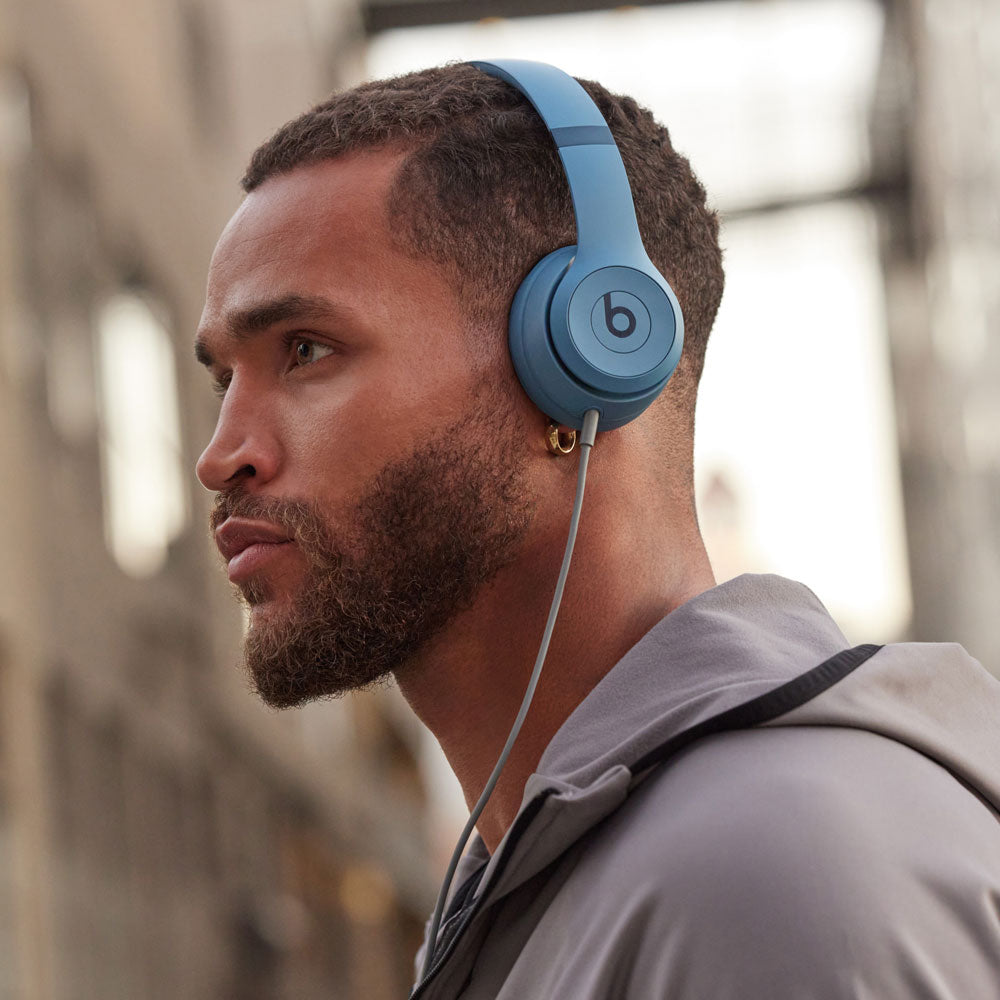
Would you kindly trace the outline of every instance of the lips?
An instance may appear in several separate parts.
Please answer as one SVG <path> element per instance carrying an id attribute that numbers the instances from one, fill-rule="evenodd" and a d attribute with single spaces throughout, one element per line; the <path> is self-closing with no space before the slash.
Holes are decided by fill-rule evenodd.
<path id="1" fill-rule="evenodd" d="M 292 543 L 292 539 L 286 530 L 268 522 L 251 521 L 237 518 L 228 518 L 215 531 L 216 543 L 223 557 L 227 560 L 229 579 L 236 584 L 247 578 L 261 566 L 265 560 L 276 554 Z"/>

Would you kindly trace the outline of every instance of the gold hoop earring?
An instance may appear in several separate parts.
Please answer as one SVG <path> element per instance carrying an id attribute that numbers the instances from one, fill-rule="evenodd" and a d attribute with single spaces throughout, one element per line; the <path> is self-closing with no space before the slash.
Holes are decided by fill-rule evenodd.
<path id="1" fill-rule="evenodd" d="M 545 438 L 547 450 L 554 455 L 567 455 L 573 451 L 577 442 L 577 430 L 571 429 L 562 432 L 559 425 L 554 421 L 550 421 L 547 426 Z"/>

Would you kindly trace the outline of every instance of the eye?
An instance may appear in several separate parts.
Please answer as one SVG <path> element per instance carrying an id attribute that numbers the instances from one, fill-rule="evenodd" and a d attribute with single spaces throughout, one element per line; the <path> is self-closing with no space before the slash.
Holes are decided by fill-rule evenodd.
<path id="1" fill-rule="evenodd" d="M 231 381 L 232 376 L 231 373 L 226 373 L 213 378 L 212 383 L 213 392 L 220 399 L 224 397 Z"/>
<path id="2" fill-rule="evenodd" d="M 299 338 L 293 341 L 295 363 L 296 367 L 302 367 L 313 363 L 334 353 L 334 348 L 315 341 Z"/>

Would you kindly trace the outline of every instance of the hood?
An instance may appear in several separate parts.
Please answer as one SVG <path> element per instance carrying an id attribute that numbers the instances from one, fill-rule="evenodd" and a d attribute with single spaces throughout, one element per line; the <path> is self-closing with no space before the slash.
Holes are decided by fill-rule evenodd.
<path id="1" fill-rule="evenodd" d="M 639 778 L 631 770 L 662 747 L 703 723 L 780 688 L 848 648 L 850 644 L 817 596 L 806 585 L 772 574 L 743 574 L 696 596 L 664 618 L 601 680 L 555 734 L 525 788 L 519 818 L 532 808 L 537 835 L 520 834 L 513 856 L 505 860 L 502 886 L 493 879 L 520 823 L 514 822 L 492 858 L 476 835 L 454 879 L 457 887 L 486 864 L 476 893 L 504 894 L 536 873 L 620 804 Z M 1000 683 L 957 643 L 900 643 L 875 648 L 864 663 L 809 700 L 763 725 L 834 725 L 865 729 L 888 736 L 933 758 L 974 787 L 998 811 L 1000 803 Z"/>
<path id="2" fill-rule="evenodd" d="M 810 588 L 779 576 L 745 574 L 697 595 L 663 619 L 609 671 L 558 730 L 526 785 L 520 811 L 492 858 L 477 835 L 459 866 L 454 883 L 463 909 L 493 904 L 553 861 L 586 832 L 620 806 L 632 789 L 658 765 L 695 739 L 722 730 L 749 726 L 826 725 L 865 729 L 904 743 L 941 763 L 1000 812 L 1000 683 L 957 643 L 907 643 L 849 648 L 849 642 Z"/>

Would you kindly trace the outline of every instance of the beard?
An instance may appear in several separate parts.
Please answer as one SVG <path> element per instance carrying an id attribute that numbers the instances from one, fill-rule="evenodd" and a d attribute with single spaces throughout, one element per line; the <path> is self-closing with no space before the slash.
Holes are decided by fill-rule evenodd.
<path id="1" fill-rule="evenodd" d="M 259 497 L 240 487 L 219 494 L 210 519 L 213 530 L 230 515 L 269 521 L 287 530 L 305 557 L 308 569 L 286 607 L 252 620 L 244 644 L 244 666 L 254 691 L 272 708 L 285 708 L 389 683 L 454 616 L 471 605 L 485 584 L 518 555 L 536 507 L 526 486 L 523 441 L 508 404 L 501 409 L 481 404 L 475 413 L 407 456 L 386 465 L 371 481 L 347 518 L 334 530 L 318 505 L 308 500 Z M 264 575 L 247 580 L 237 588 L 241 600 L 250 610 L 275 598 Z"/>

